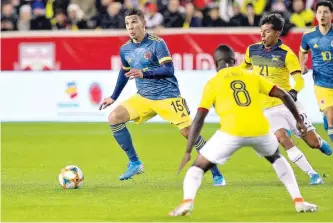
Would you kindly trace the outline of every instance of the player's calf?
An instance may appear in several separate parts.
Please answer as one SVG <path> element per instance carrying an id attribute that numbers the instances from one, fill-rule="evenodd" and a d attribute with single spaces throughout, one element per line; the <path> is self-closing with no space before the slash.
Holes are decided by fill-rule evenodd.
<path id="1" fill-rule="evenodd" d="M 129 162 L 126 172 L 119 177 L 120 180 L 126 180 L 132 178 L 134 175 L 143 173 L 143 168 L 144 168 L 142 163 L 139 159 L 133 144 L 131 136 L 125 124 L 129 119 L 129 114 L 125 108 L 121 106 L 119 106 L 108 116 L 110 127 L 114 137 L 119 145 L 123 150 L 126 154 L 128 156 Z"/>
<path id="2" fill-rule="evenodd" d="M 301 195 L 294 173 L 290 165 L 284 157 L 279 153 L 278 148 L 275 153 L 273 155 L 264 157 L 272 164 L 272 165 L 275 170 L 277 175 L 288 191 L 294 202 L 296 211 L 299 212 L 312 212 L 317 211 L 317 206 L 309 203 L 305 202 Z"/>
<path id="3" fill-rule="evenodd" d="M 330 155 L 332 155 L 332 149 L 330 145 L 324 140 L 313 130 L 307 132 L 303 139 L 310 147 L 314 149 L 318 149 L 323 153 L 329 156 Z"/>
<path id="4" fill-rule="evenodd" d="M 284 129 L 279 129 L 275 134 L 279 142 L 285 149 L 287 153 L 289 159 L 294 163 L 308 175 L 310 176 L 311 180 L 310 184 L 318 184 L 321 182 L 317 181 L 313 181 L 311 177 L 315 174 L 318 174 L 312 167 L 309 163 L 302 151 L 297 148 L 294 143 L 292 139 L 288 136 L 288 132 Z"/>
<path id="5" fill-rule="evenodd" d="M 331 107 L 326 108 L 324 111 L 327 121 L 327 131 L 328 135 L 333 143 L 333 106 L 329 106 Z"/>

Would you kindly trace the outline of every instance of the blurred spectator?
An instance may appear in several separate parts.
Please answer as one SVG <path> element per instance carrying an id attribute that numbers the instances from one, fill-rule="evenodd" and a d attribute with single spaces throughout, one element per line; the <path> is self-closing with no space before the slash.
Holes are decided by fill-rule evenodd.
<path id="1" fill-rule="evenodd" d="M 208 4 L 212 2 L 212 0 L 194 0 L 192 1 L 194 5 L 197 9 L 201 9 L 201 10 L 205 8 Z"/>
<path id="2" fill-rule="evenodd" d="M 64 11 L 60 9 L 58 9 L 55 14 L 55 22 L 54 29 L 59 30 L 63 30 L 67 29 L 68 22 L 67 17 Z"/>
<path id="3" fill-rule="evenodd" d="M 83 19 L 87 21 L 89 19 L 93 17 L 96 13 L 96 11 L 95 0 L 71 0 L 71 3 L 78 5 L 83 12 Z"/>
<path id="4" fill-rule="evenodd" d="M 107 9 L 107 8 L 112 2 L 112 0 L 96 0 L 96 8 L 99 15 L 103 15 L 101 14 L 106 13 Z"/>
<path id="5" fill-rule="evenodd" d="M 239 7 L 243 4 L 243 0 L 220 0 L 219 2 L 220 16 L 224 21 L 229 22 L 231 18 L 235 16 L 234 11 L 234 5 L 238 5 Z M 238 13 L 238 8 L 237 10 L 237 15 Z"/>
<path id="6" fill-rule="evenodd" d="M 239 4 L 240 3 L 235 2 L 232 7 L 234 16 L 230 19 L 229 24 L 231 26 L 242 26 L 244 22 L 247 18 L 241 13 L 241 8 Z"/>
<path id="7" fill-rule="evenodd" d="M 75 30 L 82 29 L 88 29 L 86 20 L 83 19 L 84 15 L 84 14 L 80 7 L 76 4 L 73 4 L 73 3 L 69 5 L 67 11 L 69 23 L 69 25 L 68 23 L 69 29 Z"/>
<path id="8" fill-rule="evenodd" d="M 306 0 L 306 7 L 305 5 L 306 9 L 314 9 L 315 4 L 316 0 Z"/>
<path id="9" fill-rule="evenodd" d="M 307 26 L 311 26 L 314 18 L 314 14 L 312 10 L 310 9 L 305 9 L 305 6 L 303 0 L 294 0 L 293 3 L 293 12 L 290 18 L 290 22 L 296 26 L 297 27 L 302 28 Z"/>
<path id="10" fill-rule="evenodd" d="M 26 31 L 30 30 L 31 26 L 32 12 L 31 6 L 29 5 L 23 5 L 20 9 L 19 14 L 19 18 L 17 22 L 17 29 L 21 31 Z"/>
<path id="11" fill-rule="evenodd" d="M 303 27 L 316 25 L 314 7 L 319 0 L 3 0 L 1 11 L 1 31 L 16 30 L 64 29 L 71 30 L 92 28 L 115 29 L 125 28 L 124 13 L 128 8 L 138 8 L 144 11 L 147 23 L 145 27 L 154 29 L 154 32 L 163 27 L 169 28 L 212 27 L 241 26 L 258 26 L 259 21 L 262 14 L 271 13 L 279 13 L 286 21 L 282 35 L 284 35 L 293 27 Z"/>
<path id="12" fill-rule="evenodd" d="M 116 2 L 113 2 L 108 6 L 107 11 L 100 16 L 99 20 L 98 24 L 99 23 L 100 28 L 105 29 L 121 29 L 125 28 L 125 24 L 123 15 L 120 14 L 121 7 L 122 7 L 120 3 Z"/>
<path id="13" fill-rule="evenodd" d="M 182 27 L 184 23 L 184 18 L 183 14 L 179 11 L 180 5 L 179 0 L 170 0 L 168 3 L 168 7 L 166 11 L 165 11 L 163 15 L 164 19 L 163 26 L 169 28 L 178 27 Z"/>
<path id="14" fill-rule="evenodd" d="M 197 27 L 201 27 L 202 25 L 202 16 L 201 12 L 195 9 L 193 4 L 191 3 L 187 3 L 185 6 L 185 21 L 183 25 L 184 28 Z"/>
<path id="15" fill-rule="evenodd" d="M 43 0 L 46 1 L 53 1 L 52 6 L 53 4 L 53 11 L 55 12 L 60 9 L 61 10 L 64 12 L 67 12 L 67 9 L 71 1 L 69 0 Z M 81 0 L 84 1 L 86 0 Z"/>
<path id="16" fill-rule="evenodd" d="M 282 7 L 283 4 L 283 8 L 284 8 L 289 11 L 293 10 L 292 9 L 292 1 L 294 0 L 268 0 L 266 4 L 265 9 L 266 12 L 271 10 L 272 6 L 275 5 Z"/>
<path id="17" fill-rule="evenodd" d="M 163 14 L 167 11 L 168 5 L 169 0 L 156 0 L 156 4 L 158 8 L 158 11 L 162 14 Z"/>
<path id="18" fill-rule="evenodd" d="M 241 25 L 242 26 L 246 27 L 247 26 L 251 26 L 258 27 L 260 22 L 261 16 L 255 14 L 254 8 L 252 3 L 249 3 L 247 6 L 247 12 L 245 18 L 243 18 Z"/>
<path id="19" fill-rule="evenodd" d="M 32 4 L 33 16 L 34 17 L 31 21 L 31 30 L 47 30 L 52 29 L 50 21 L 46 18 L 45 13 L 45 8 L 44 4 L 40 1 L 36 1 Z"/>
<path id="20" fill-rule="evenodd" d="M 268 0 L 244 0 L 243 3 L 242 8 L 242 12 L 245 16 L 247 12 L 247 7 L 249 3 L 252 3 L 254 9 L 254 13 L 257 15 L 262 15 L 264 11 Z"/>
<path id="21" fill-rule="evenodd" d="M 285 1 L 279 0 L 275 0 L 271 5 L 271 7 L 269 11 L 269 13 L 277 13 L 281 15 L 285 20 L 286 21 L 288 22 L 291 15 L 291 14 L 290 10 L 289 12 L 285 3 Z"/>
<path id="22" fill-rule="evenodd" d="M 210 9 L 207 17 L 204 17 L 203 22 L 203 26 L 206 27 L 224 27 L 228 26 L 228 23 L 221 19 L 223 18 L 220 17 L 219 8 L 215 6 Z"/>
<path id="23" fill-rule="evenodd" d="M 21 6 L 21 1 L 19 0 L 10 0 L 11 3 L 15 11 L 16 16 L 18 13 L 19 15 L 20 8 L 22 5 Z"/>
<path id="24" fill-rule="evenodd" d="M 154 3 L 148 2 L 145 7 L 145 19 L 147 23 L 146 22 L 146 27 L 149 28 L 155 28 L 161 25 L 163 21 L 163 17 L 161 13 L 159 13 L 157 7 Z"/>
<path id="25" fill-rule="evenodd" d="M 126 9 L 137 8 L 141 9 L 145 8 L 142 6 L 144 6 L 144 2 L 137 0 L 124 0 L 123 6 L 125 10 Z"/>
<path id="26" fill-rule="evenodd" d="M 4 2 L 6 3 L 3 3 L 1 12 L 1 31 L 7 31 L 16 30 L 17 28 L 16 29 L 17 16 L 14 10 L 14 9 L 13 5 L 9 2 Z"/>

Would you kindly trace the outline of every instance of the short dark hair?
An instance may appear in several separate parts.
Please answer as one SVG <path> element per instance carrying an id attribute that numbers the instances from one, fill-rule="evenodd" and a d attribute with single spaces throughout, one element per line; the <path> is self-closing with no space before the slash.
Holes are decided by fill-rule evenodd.
<path id="1" fill-rule="evenodd" d="M 233 64 L 235 64 L 235 55 L 234 51 L 230 46 L 225 44 L 221 44 L 216 48 L 214 56 L 215 62 L 217 63 L 221 60 L 222 60 L 226 63 Z M 218 61 L 216 61 L 215 54 L 217 53 L 221 54 L 219 55 L 220 57 Z"/>
<path id="2" fill-rule="evenodd" d="M 125 11 L 127 12 L 124 13 L 124 17 L 129 16 L 136 15 L 140 17 L 142 19 L 144 19 L 144 14 L 140 9 L 132 8 Z"/>
<path id="3" fill-rule="evenodd" d="M 272 26 L 274 30 L 282 32 L 285 22 L 284 18 L 279 14 L 277 13 L 272 13 L 274 14 L 267 15 L 263 17 L 260 21 L 260 26 L 267 24 L 272 24 Z"/>
<path id="4" fill-rule="evenodd" d="M 325 6 L 329 8 L 330 12 L 333 12 L 333 3 L 331 1 L 325 0 L 320 0 L 316 5 L 315 11 L 317 11 L 318 7 L 321 6 Z"/>

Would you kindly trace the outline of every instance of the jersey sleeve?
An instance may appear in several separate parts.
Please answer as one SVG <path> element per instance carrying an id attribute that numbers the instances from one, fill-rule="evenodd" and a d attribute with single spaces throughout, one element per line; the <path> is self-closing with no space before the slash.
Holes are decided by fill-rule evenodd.
<path id="1" fill-rule="evenodd" d="M 288 70 L 291 75 L 298 73 L 301 73 L 301 67 L 298 59 L 294 52 L 290 49 L 289 49 L 286 55 L 285 62 L 285 64 Z"/>
<path id="2" fill-rule="evenodd" d="M 157 42 L 156 49 L 156 56 L 160 65 L 161 64 L 168 62 L 172 62 L 172 58 L 169 51 L 167 46 L 164 40 Z"/>
<path id="3" fill-rule="evenodd" d="M 307 42 L 307 35 L 304 34 L 302 37 L 300 48 L 300 51 L 305 53 L 309 51 L 310 49 L 310 48 Z"/>
<path id="4" fill-rule="evenodd" d="M 203 92 L 203 93 L 199 107 L 200 108 L 204 108 L 208 110 L 210 109 L 215 102 L 215 96 L 212 84 L 211 85 L 211 81 L 209 81 L 205 86 Z"/>
<path id="5" fill-rule="evenodd" d="M 120 50 L 120 55 L 122 66 L 122 70 L 124 71 L 128 71 L 130 70 L 130 66 L 126 59 L 125 60 L 125 56 L 122 47 Z"/>
<path id="6" fill-rule="evenodd" d="M 254 75 L 258 78 L 259 86 L 259 92 L 266 95 L 269 95 L 272 89 L 274 88 L 275 84 L 274 84 L 266 79 L 259 75 Z"/>
<path id="7" fill-rule="evenodd" d="M 246 69 L 250 69 L 252 66 L 251 57 L 250 59 L 250 54 L 249 50 L 250 52 L 250 47 L 248 47 L 245 54 L 245 58 L 239 66 L 240 67 Z"/>

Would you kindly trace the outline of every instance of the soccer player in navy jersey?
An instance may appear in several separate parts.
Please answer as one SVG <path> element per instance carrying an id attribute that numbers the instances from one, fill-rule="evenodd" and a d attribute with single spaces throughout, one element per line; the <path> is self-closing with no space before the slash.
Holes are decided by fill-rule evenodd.
<path id="1" fill-rule="evenodd" d="M 310 50 L 312 54 L 312 62 L 314 82 L 314 87 L 315 93 L 320 109 L 324 114 L 324 126 L 332 142 L 333 142 L 333 27 L 331 22 L 333 17 L 333 5 L 331 1 L 321 0 L 316 4 L 316 18 L 319 25 L 304 33 L 301 44 L 299 54 L 299 58 L 303 72 L 307 70 L 305 66 L 307 58 L 307 54 Z"/>
<path id="2" fill-rule="evenodd" d="M 125 23 L 130 39 L 120 49 L 120 53 L 122 64 L 122 68 L 119 73 L 117 83 L 112 96 L 104 99 L 101 104 L 100 109 L 104 109 L 114 103 L 120 95 L 128 80 L 135 79 L 137 88 L 137 94 L 124 101 L 111 112 L 108 119 L 114 136 L 119 145 L 126 153 L 130 161 L 126 172 L 120 176 L 119 180 L 126 180 L 131 178 L 137 174 L 143 173 L 143 165 L 136 152 L 132 142 L 131 136 L 125 124 L 131 120 L 137 123 L 142 123 L 158 115 L 167 121 L 175 125 L 179 128 L 182 135 L 187 138 L 192 121 L 190 117 L 188 108 L 185 99 L 181 97 L 177 79 L 174 74 L 174 68 L 171 56 L 164 40 L 156 36 L 147 33 L 145 29 L 145 21 L 143 12 L 137 9 L 130 9 L 125 12 Z M 215 165 L 211 170 L 215 186 L 225 185 L 224 178 Z M 200 135 L 194 145 L 198 151 L 204 146 L 205 141 Z"/>

